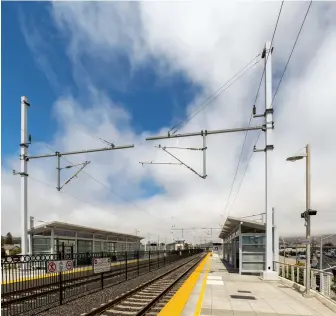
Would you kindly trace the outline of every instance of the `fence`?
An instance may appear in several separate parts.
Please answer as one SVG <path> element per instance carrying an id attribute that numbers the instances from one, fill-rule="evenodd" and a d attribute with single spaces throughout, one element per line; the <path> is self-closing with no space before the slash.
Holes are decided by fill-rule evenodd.
<path id="1" fill-rule="evenodd" d="M 335 276 L 330 272 L 322 271 L 315 269 L 311 269 L 311 289 L 318 292 L 323 295 L 336 301 L 336 293 Z M 278 271 L 279 275 L 280 276 L 305 287 L 306 285 L 306 270 L 305 266 L 302 266 L 290 264 L 286 264 L 282 262 L 274 262 L 275 266 L 275 270 Z"/>
<path id="2" fill-rule="evenodd" d="M 148 252 L 140 251 L 112 253 L 93 253 L 61 254 L 3 257 L 1 265 L 2 278 L 1 291 L 1 307 L 2 315 L 22 315 L 31 312 L 31 315 L 58 305 L 60 305 L 87 294 L 92 293 L 107 287 L 112 286 L 170 264 L 179 260 L 201 252 L 200 248 L 181 251 L 152 251 Z M 59 260 L 67 260 L 71 269 L 63 272 L 47 273 L 46 270 L 51 261 L 57 261 Z M 93 262 L 97 258 L 109 258 L 111 262 L 109 272 L 94 273 Z"/>

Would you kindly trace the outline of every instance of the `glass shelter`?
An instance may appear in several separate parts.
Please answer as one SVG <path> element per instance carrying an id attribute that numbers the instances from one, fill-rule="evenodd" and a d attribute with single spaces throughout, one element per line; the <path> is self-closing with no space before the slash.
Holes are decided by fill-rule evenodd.
<path id="1" fill-rule="evenodd" d="M 238 270 L 240 274 L 247 273 L 259 274 L 260 272 L 265 270 L 266 244 L 266 227 L 265 223 L 237 218 L 232 217 L 228 217 L 220 233 L 219 238 L 223 239 L 223 260 L 230 264 L 234 268 Z M 277 241 L 273 246 L 273 253 L 274 255 L 278 254 L 278 238 L 273 238 L 273 240 Z M 273 227 L 273 234 L 275 233 L 275 229 Z M 278 260 L 275 257 L 274 260 Z"/>
<path id="2" fill-rule="evenodd" d="M 38 227 L 34 227 L 29 231 L 30 239 L 29 247 L 32 254 L 83 253 L 109 252 L 111 253 L 119 251 L 131 251 L 140 249 L 140 241 L 143 237 L 109 231 L 54 221 L 55 222 L 46 223 Z"/>

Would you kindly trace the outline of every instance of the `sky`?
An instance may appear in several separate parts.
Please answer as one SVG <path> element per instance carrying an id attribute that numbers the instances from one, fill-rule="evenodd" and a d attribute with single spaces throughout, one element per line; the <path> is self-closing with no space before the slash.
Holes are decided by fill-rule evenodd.
<path id="1" fill-rule="evenodd" d="M 2 106 L 2 199 L 1 232 L 20 235 L 20 176 L 13 176 L 12 169 L 19 170 L 20 116 L 20 96 L 26 95 L 31 105 L 28 111 L 28 129 L 33 139 L 28 151 L 30 155 L 104 147 L 110 142 L 118 146 L 134 144 L 135 148 L 69 156 L 61 159 L 62 166 L 90 161 L 83 171 L 59 192 L 56 188 L 56 158 L 29 160 L 28 216 L 34 216 L 36 223 L 55 220 L 140 235 L 153 240 L 170 241 L 174 238 L 182 238 L 182 232 L 177 230 L 172 234 L 171 227 L 184 228 L 183 239 L 198 242 L 216 238 L 227 216 L 248 216 L 265 212 L 265 154 L 252 152 L 259 132 L 248 132 L 236 178 L 235 172 L 246 133 L 207 135 L 207 179 L 202 179 L 183 165 L 143 165 L 138 162 L 178 162 L 157 146 L 202 148 L 202 137 L 145 141 L 146 137 L 164 134 L 181 121 L 187 121 L 176 133 L 183 133 L 248 126 L 253 104 L 261 114 L 265 107 L 264 81 L 257 92 L 264 65 L 260 55 L 266 42 L 271 41 L 281 2 L 268 2 L 183 3 L 171 2 L 2 2 L 1 102 Z M 331 2 L 313 2 L 300 36 L 274 101 L 274 149 L 270 167 L 272 178 L 270 185 L 272 202 L 276 213 L 276 224 L 281 235 L 304 235 L 305 229 L 300 215 L 305 209 L 305 162 L 286 163 L 286 157 L 304 152 L 304 145 L 311 144 L 311 207 L 319 212 L 312 220 L 312 234 L 335 233 L 336 211 L 336 147 L 333 140 L 336 130 L 335 88 L 336 66 L 333 56 L 336 49 L 336 4 Z M 274 95 L 309 3 L 285 1 L 273 42 L 272 67 L 272 90 Z M 203 167 L 202 152 L 174 148 L 169 151 L 200 174 Z M 229 81 L 224 92 L 190 120 L 188 120 L 204 101 L 251 61 L 249 69 L 235 82 Z M 74 168 L 60 172 L 62 183 L 73 174 Z M 256 143 L 258 148 L 264 148 L 264 132 Z M 188 230 L 188 228 L 213 227 L 212 235 L 208 230 Z M 252 119 L 251 125 L 261 125 L 261 119 Z"/>

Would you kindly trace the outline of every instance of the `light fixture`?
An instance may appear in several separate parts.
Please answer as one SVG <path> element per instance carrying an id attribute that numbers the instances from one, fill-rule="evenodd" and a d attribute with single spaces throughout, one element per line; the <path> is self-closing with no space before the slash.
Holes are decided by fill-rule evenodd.
<path id="1" fill-rule="evenodd" d="M 306 155 L 300 155 L 296 156 L 289 157 L 285 160 L 289 161 L 294 162 L 298 160 L 302 159 L 306 157 Z"/>

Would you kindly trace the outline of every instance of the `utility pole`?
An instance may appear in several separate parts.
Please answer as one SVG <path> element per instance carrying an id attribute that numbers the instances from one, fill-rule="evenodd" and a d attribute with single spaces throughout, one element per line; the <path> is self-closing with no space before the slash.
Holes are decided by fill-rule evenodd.
<path id="1" fill-rule="evenodd" d="M 311 265 L 310 261 L 311 253 L 310 255 L 311 249 L 310 230 L 311 226 L 310 217 L 317 214 L 317 211 L 310 209 L 311 195 L 311 190 L 310 167 L 310 146 L 308 143 L 306 146 L 306 155 L 300 155 L 289 157 L 285 160 L 290 161 L 296 161 L 301 159 L 306 158 L 306 211 L 301 214 L 301 218 L 305 219 L 306 233 L 306 241 L 305 239 L 306 246 L 306 283 L 305 296 L 310 296 L 310 286 L 311 288 L 310 279 L 310 275 Z"/>
<path id="2" fill-rule="evenodd" d="M 273 265 L 273 223 L 272 219 L 273 215 L 272 213 L 273 203 L 273 186 L 272 179 L 273 181 L 272 166 L 272 152 L 274 148 L 273 143 L 273 131 L 274 127 L 272 101 L 272 48 L 270 42 L 266 42 L 262 56 L 265 61 L 265 110 L 264 114 L 258 115 L 255 114 L 254 117 L 264 117 L 265 135 L 265 149 L 254 149 L 254 152 L 265 152 L 265 202 L 266 224 L 266 254 L 265 271 L 263 271 L 263 280 L 275 280 L 277 277 L 277 273 L 272 269 Z"/>
<path id="3" fill-rule="evenodd" d="M 271 43 L 267 42 L 265 46 L 265 84 L 265 124 L 266 128 L 265 133 L 265 191 L 266 221 L 266 273 L 270 273 L 273 269 L 273 224 L 272 220 L 273 214 L 272 210 L 273 206 L 273 198 L 272 193 L 273 187 L 272 182 L 273 178 L 272 169 L 273 166 L 272 161 L 273 139 L 273 119 L 272 96 L 272 50 Z"/>
<path id="4" fill-rule="evenodd" d="M 60 170 L 62 169 L 60 166 L 60 157 L 68 155 L 72 155 L 88 153 L 99 152 L 121 149 L 132 148 L 135 146 L 133 145 L 116 146 L 110 142 L 110 147 L 98 148 L 59 153 L 61 152 L 56 152 L 52 154 L 48 154 L 32 156 L 28 156 L 28 148 L 31 143 L 31 137 L 28 133 L 28 125 L 27 110 L 30 105 L 26 96 L 21 96 L 21 135 L 20 152 L 21 168 L 20 172 L 13 170 L 13 175 L 21 175 L 21 244 L 22 254 L 27 254 L 28 244 L 28 173 L 28 160 L 33 159 L 56 157 L 57 159 L 57 190 L 60 191 L 63 186 L 68 183 L 74 177 L 79 173 L 77 171 L 74 176 L 67 180 L 61 188 L 60 183 Z M 84 162 L 85 167 L 89 162 Z"/>
<path id="5" fill-rule="evenodd" d="M 306 224 L 306 240 L 308 241 L 306 245 L 306 296 L 310 296 L 310 289 L 311 285 L 310 280 L 311 272 L 311 265 L 310 261 L 311 257 L 310 233 L 311 224 L 310 219 L 310 211 L 309 213 L 311 202 L 310 204 L 311 198 L 311 191 L 310 170 L 310 146 L 311 145 L 307 144 L 306 149 L 306 218 L 305 216 Z"/>
<path id="6" fill-rule="evenodd" d="M 27 156 L 29 143 L 28 142 L 27 110 L 30 105 L 27 98 L 23 95 L 21 98 L 21 138 L 20 149 L 21 169 L 20 173 L 21 179 L 21 202 L 20 200 L 21 206 L 21 248 L 22 254 L 27 254 L 28 245 L 27 234 L 28 217 L 27 212 L 28 199 L 27 195 L 28 191 L 28 181 L 27 160 L 24 158 Z"/>

